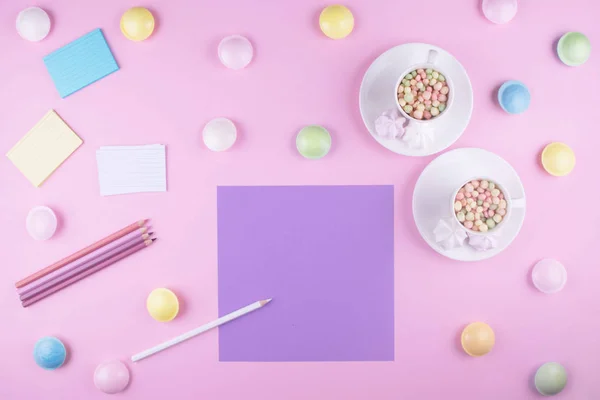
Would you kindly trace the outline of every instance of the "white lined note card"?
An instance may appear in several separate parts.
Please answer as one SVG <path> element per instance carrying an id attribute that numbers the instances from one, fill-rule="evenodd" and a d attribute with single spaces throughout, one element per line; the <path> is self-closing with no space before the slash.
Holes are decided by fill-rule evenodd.
<path id="1" fill-rule="evenodd" d="M 131 146 L 102 146 L 96 152 L 100 190 L 101 196 L 147 192 L 167 192 L 166 173 L 166 150 L 164 145 L 155 144 L 153 145 Z"/>

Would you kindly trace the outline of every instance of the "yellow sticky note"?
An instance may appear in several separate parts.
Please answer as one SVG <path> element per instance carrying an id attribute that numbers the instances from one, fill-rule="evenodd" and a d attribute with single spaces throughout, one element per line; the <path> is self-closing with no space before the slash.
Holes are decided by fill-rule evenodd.
<path id="1" fill-rule="evenodd" d="M 60 117 L 55 111 L 51 109 L 6 155 L 12 162 L 34 186 L 39 187 L 73 152 L 83 143 L 81 139 Z"/>

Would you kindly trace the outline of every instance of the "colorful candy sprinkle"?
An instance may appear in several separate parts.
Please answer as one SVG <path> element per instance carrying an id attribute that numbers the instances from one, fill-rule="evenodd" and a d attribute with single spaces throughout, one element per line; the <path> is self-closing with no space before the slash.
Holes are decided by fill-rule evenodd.
<path id="1" fill-rule="evenodd" d="M 400 105 L 407 114 L 413 118 L 420 120 L 428 120 L 440 115 L 446 109 L 450 91 L 445 77 L 440 72 L 430 69 L 417 69 L 405 75 L 402 79 L 398 87 L 398 101 Z"/>
<path id="2" fill-rule="evenodd" d="M 487 232 L 496 228 L 503 220 L 507 212 L 507 202 L 504 194 L 495 183 L 484 179 L 469 181 L 460 188 L 454 200 L 454 210 L 457 220 L 468 229 L 478 232 Z"/>

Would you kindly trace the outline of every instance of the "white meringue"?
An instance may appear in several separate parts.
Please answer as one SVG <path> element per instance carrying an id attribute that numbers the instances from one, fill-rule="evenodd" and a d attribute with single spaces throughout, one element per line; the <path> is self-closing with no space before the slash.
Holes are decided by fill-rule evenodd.
<path id="1" fill-rule="evenodd" d="M 419 123 L 410 122 L 406 128 L 403 137 L 402 135 L 402 140 L 407 143 L 410 148 L 417 149 L 425 149 L 433 144 L 434 140 L 434 134 L 433 130 L 428 125 Z"/>
<path id="2" fill-rule="evenodd" d="M 450 250 L 457 247 L 462 247 L 468 234 L 455 222 L 453 218 L 440 219 L 433 232 L 435 236 L 435 241 L 446 250 Z"/>

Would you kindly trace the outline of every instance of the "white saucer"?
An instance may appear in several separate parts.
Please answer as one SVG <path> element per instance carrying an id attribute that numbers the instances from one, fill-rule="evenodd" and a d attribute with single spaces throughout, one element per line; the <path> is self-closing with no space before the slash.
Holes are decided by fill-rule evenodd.
<path id="1" fill-rule="evenodd" d="M 435 251 L 451 259 L 462 261 L 476 261 L 490 258 L 498 254 L 510 245 L 519 232 L 524 221 L 526 207 L 512 209 L 510 219 L 505 222 L 497 234 L 498 244 L 496 248 L 479 252 L 467 245 L 449 250 L 445 250 L 435 241 L 434 230 L 439 219 L 451 217 L 450 199 L 456 188 L 474 176 L 492 177 L 505 187 L 510 194 L 512 198 L 525 198 L 525 190 L 517 173 L 509 163 L 497 155 L 486 150 L 474 148 L 462 148 L 450 151 L 436 158 L 424 169 L 416 183 L 413 196 L 413 215 L 418 229 L 422 237 Z"/>
<path id="2" fill-rule="evenodd" d="M 473 105 L 473 90 L 467 73 L 463 66 L 448 52 L 438 47 L 432 45 L 419 43 L 412 43 L 397 46 L 380 55 L 370 66 L 365 74 L 360 88 L 359 101 L 360 111 L 364 122 L 371 135 L 383 146 L 396 153 L 409 156 L 426 156 L 437 153 L 451 146 L 462 134 L 467 126 L 471 116 Z M 452 106 L 440 116 L 439 122 L 434 119 L 428 124 L 434 131 L 434 144 L 423 149 L 412 149 L 406 144 L 399 140 L 382 138 L 377 135 L 375 129 L 375 121 L 384 111 L 397 108 L 394 97 L 394 88 L 401 74 L 408 68 L 415 64 L 424 64 L 431 49 L 438 51 L 436 64 L 451 78 L 454 88 L 454 98 Z"/>

